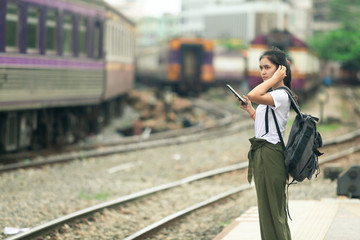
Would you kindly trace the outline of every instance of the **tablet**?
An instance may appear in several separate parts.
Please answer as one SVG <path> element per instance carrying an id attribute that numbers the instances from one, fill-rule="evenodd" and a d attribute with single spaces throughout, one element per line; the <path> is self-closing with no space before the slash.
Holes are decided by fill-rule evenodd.
<path id="1" fill-rule="evenodd" d="M 228 84 L 227 85 L 227 86 L 233 93 L 241 102 L 242 105 L 247 105 L 246 100 L 242 97 Z"/>

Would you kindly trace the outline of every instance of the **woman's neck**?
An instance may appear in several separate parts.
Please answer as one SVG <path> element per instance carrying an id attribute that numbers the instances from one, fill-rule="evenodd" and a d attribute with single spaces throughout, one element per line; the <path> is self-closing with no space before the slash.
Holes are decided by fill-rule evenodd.
<path id="1" fill-rule="evenodd" d="M 280 82 L 273 86 L 272 89 L 274 90 L 279 87 L 284 86 L 284 84 L 281 80 Z"/>

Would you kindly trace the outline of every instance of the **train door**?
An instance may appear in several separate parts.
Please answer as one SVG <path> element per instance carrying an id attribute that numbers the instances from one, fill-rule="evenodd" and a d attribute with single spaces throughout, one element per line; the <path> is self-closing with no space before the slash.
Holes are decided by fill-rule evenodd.
<path id="1" fill-rule="evenodd" d="M 181 90 L 189 90 L 198 91 L 201 86 L 201 80 L 200 82 L 201 73 L 201 69 L 204 51 L 202 45 L 188 44 L 187 46 L 186 44 L 181 46 L 180 52 L 181 78 Z"/>

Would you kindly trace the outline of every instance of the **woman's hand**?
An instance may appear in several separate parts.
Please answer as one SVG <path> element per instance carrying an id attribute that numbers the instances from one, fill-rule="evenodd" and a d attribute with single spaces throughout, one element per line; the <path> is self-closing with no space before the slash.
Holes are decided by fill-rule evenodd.
<path id="1" fill-rule="evenodd" d="M 242 104 L 240 100 L 239 102 L 240 108 L 246 111 L 247 111 L 251 118 L 253 118 L 255 121 L 255 110 L 252 106 L 252 104 L 248 97 L 244 95 L 243 96 L 243 97 L 246 101 L 247 104 L 245 105 Z"/>
<path id="2" fill-rule="evenodd" d="M 273 76 L 277 81 L 278 82 L 282 80 L 286 77 L 286 66 L 282 65 L 279 65 L 278 69 L 275 72 Z"/>
<path id="3" fill-rule="evenodd" d="M 250 112 L 248 111 L 252 109 L 252 105 L 251 102 L 247 96 L 243 95 L 243 97 L 246 101 L 247 104 L 245 105 L 244 106 L 240 100 L 239 101 L 240 108 L 244 110 Z"/>

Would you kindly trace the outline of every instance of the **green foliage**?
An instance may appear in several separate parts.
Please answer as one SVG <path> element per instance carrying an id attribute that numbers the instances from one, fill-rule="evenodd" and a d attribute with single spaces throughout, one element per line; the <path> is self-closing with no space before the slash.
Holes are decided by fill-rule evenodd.
<path id="1" fill-rule="evenodd" d="M 355 61 L 356 64 L 360 64 L 360 31 L 349 31 L 345 29 L 337 29 L 324 34 L 318 35 L 309 41 L 310 47 L 311 45 L 323 59 L 328 60 L 336 60 L 342 62 L 346 62 Z"/>
<path id="2" fill-rule="evenodd" d="M 331 19 L 341 22 L 341 23 L 345 28 L 349 28 L 355 30 L 359 28 L 360 26 L 360 0 L 330 0 L 329 3 L 330 3 L 331 15 L 330 14 Z"/>
<path id="3" fill-rule="evenodd" d="M 98 193 L 90 195 L 86 193 L 82 192 L 79 194 L 79 198 L 81 199 L 92 200 L 104 200 L 109 199 L 107 198 L 111 195 L 108 193 Z"/>
<path id="4" fill-rule="evenodd" d="M 239 39 L 224 39 L 220 40 L 215 40 L 216 45 L 221 46 L 225 48 L 230 51 L 238 50 L 242 50 L 247 48 L 246 47 L 243 42 Z"/>
<path id="5" fill-rule="evenodd" d="M 317 126 L 317 130 L 321 133 L 329 132 L 333 132 L 337 130 L 341 127 L 341 124 L 339 123 L 332 123 L 330 124 L 320 124 Z"/>
<path id="6" fill-rule="evenodd" d="M 230 221 L 226 221 L 221 223 L 220 224 L 221 227 L 225 227 L 229 226 L 232 222 L 232 220 L 228 220 Z"/>
<path id="7" fill-rule="evenodd" d="M 308 44 L 317 52 L 320 57 L 326 60 L 334 60 L 346 64 L 350 63 L 360 69 L 360 0 L 330 0 L 330 5 L 332 13 L 331 18 L 340 22 L 339 28 L 325 33 L 319 34 L 308 40 Z"/>

